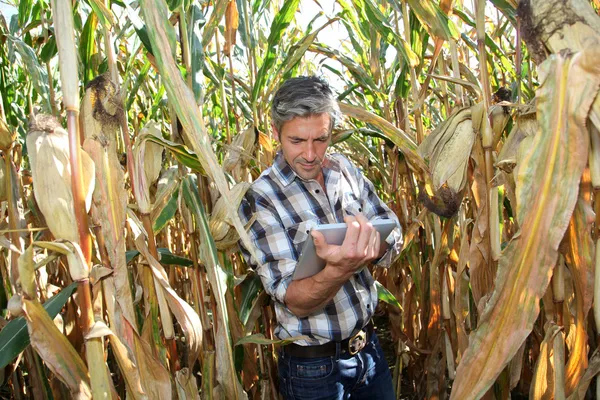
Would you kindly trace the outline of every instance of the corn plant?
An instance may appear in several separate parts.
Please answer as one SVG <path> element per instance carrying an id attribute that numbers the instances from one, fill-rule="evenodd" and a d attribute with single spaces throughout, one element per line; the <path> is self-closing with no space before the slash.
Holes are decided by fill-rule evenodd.
<path id="1" fill-rule="evenodd" d="M 209 2 L 173 0 L 114 1 L 6 0 L 12 15 L 0 13 L 0 202 L 0 310 L 1 396 L 9 398 L 278 398 L 277 350 L 291 341 L 274 338 L 275 314 L 258 276 L 245 263 L 237 248 L 238 240 L 253 248 L 236 209 L 249 186 L 271 163 L 278 149 L 270 130 L 269 103 L 282 80 L 302 74 L 325 75 L 339 93 L 340 108 L 347 118 L 333 132 L 332 147 L 358 164 L 398 216 L 404 233 L 403 251 L 388 270 L 372 270 L 379 283 L 380 304 L 375 321 L 389 359 L 398 398 L 558 398 L 583 399 L 598 394 L 600 309 L 594 299 L 600 285 L 598 218 L 600 179 L 600 41 L 600 4 L 594 0 L 480 0 L 466 1 L 362 0 L 325 2 L 220 0 Z M 339 46 L 323 39 L 334 34 L 340 38 Z"/>

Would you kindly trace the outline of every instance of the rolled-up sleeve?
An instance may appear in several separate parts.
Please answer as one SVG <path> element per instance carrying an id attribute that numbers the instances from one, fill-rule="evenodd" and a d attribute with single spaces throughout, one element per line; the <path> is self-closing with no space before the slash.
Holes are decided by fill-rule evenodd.
<path id="1" fill-rule="evenodd" d="M 239 214 L 243 223 L 247 224 L 254 218 L 248 232 L 258 260 L 253 258 L 240 240 L 239 244 L 240 249 L 246 261 L 258 274 L 267 293 L 279 303 L 284 304 L 288 286 L 291 282 L 296 263 L 293 257 L 292 243 L 290 241 L 283 225 L 270 201 L 265 197 L 250 189 L 240 205 Z"/>

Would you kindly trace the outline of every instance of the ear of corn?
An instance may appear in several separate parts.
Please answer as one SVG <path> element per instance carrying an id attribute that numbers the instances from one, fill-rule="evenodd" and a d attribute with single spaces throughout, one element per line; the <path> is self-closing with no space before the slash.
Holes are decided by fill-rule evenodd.
<path id="1" fill-rule="evenodd" d="M 79 238 L 75 216 L 71 183 L 71 174 L 68 137 L 67 133 L 52 116 L 38 115 L 30 123 L 30 128 L 27 137 L 32 176 L 34 181 L 34 192 L 36 200 L 55 238 L 78 242 Z M 94 174 L 94 164 L 87 154 L 82 151 L 81 156 L 86 209 L 89 210 L 95 181 Z"/>

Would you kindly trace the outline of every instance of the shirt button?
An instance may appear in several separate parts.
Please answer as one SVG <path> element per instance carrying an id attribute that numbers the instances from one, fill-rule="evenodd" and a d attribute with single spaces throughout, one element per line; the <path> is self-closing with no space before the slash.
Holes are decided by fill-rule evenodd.
<path id="1" fill-rule="evenodd" d="M 367 304 L 366 308 L 367 306 L 367 309 L 370 309 L 370 304 Z"/>
<path id="2" fill-rule="evenodd" d="M 358 211 L 361 212 L 362 212 L 362 208 L 359 208 Z"/>
<path id="3" fill-rule="evenodd" d="M 317 189 L 316 188 L 315 193 L 319 194 L 321 192 L 319 191 L 321 190 Z"/>

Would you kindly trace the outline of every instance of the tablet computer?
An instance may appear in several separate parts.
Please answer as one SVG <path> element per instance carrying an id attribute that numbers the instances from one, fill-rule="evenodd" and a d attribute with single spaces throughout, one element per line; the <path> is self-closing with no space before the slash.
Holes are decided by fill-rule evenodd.
<path id="1" fill-rule="evenodd" d="M 322 270 L 325 266 L 326 262 L 317 255 L 312 236 L 310 234 L 302 246 L 301 253 L 292 278 L 294 280 L 303 279 L 314 275 Z M 328 244 L 339 245 L 343 243 L 346 233 L 347 226 L 346 223 L 340 223 L 336 224 L 317 225 L 314 229 L 322 233 L 325 239 Z M 391 219 L 378 219 L 371 222 L 373 226 L 380 234 L 380 239 L 382 244 L 392 231 L 396 226 L 396 222 Z"/>

